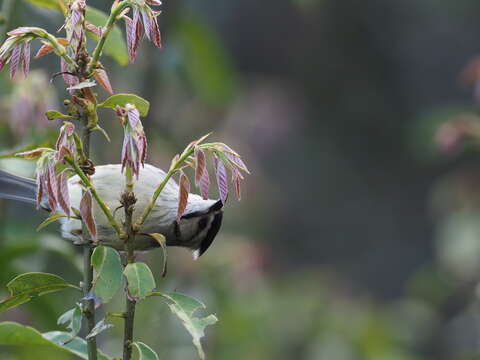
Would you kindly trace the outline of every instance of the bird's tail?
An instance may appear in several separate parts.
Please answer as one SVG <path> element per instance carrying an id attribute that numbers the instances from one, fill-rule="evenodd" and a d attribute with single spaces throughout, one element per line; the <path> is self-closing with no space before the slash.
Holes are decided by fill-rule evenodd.
<path id="1" fill-rule="evenodd" d="M 0 198 L 11 199 L 30 203 L 35 204 L 36 200 L 36 184 L 35 180 L 30 179 L 10 174 L 4 171 L 0 170 Z"/>

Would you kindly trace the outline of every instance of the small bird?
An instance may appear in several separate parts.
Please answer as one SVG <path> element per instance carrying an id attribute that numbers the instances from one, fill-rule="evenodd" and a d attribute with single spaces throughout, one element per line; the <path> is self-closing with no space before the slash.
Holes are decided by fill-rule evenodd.
<path id="1" fill-rule="evenodd" d="M 159 246 L 158 242 L 146 234 L 157 233 L 164 235 L 166 239 L 166 245 L 184 247 L 193 251 L 194 258 L 201 256 L 211 245 L 221 226 L 223 213 L 223 202 L 219 200 L 205 200 L 197 194 L 189 194 L 187 207 L 180 220 L 176 221 L 179 197 L 179 187 L 174 180 L 170 179 L 158 198 L 154 208 L 145 222 L 141 232 L 135 237 L 135 250 L 146 250 Z M 111 210 L 121 208 L 120 197 L 125 187 L 125 176 L 121 174 L 122 168 L 121 164 L 96 166 L 94 175 L 90 177 L 99 195 Z M 164 171 L 151 165 L 145 164 L 135 182 L 134 192 L 137 199 L 133 216 L 134 221 L 142 214 L 157 186 L 167 176 Z M 14 175 L 0 170 L 0 198 L 11 199 L 26 202 L 34 205 L 36 201 L 36 180 Z M 99 244 L 110 246 L 119 250 L 123 250 L 124 245 L 108 222 L 104 214 L 94 201 L 93 213 L 97 226 L 97 240 Z M 82 223 L 77 218 L 60 218 L 62 237 L 77 242 L 82 235 Z M 68 190 L 72 207 L 79 208 L 82 192 L 81 179 L 76 175 L 68 179 Z M 44 194 L 41 201 L 41 207 L 50 212 L 47 195 Z M 124 219 L 124 211 L 115 211 L 115 219 L 121 223 Z"/>

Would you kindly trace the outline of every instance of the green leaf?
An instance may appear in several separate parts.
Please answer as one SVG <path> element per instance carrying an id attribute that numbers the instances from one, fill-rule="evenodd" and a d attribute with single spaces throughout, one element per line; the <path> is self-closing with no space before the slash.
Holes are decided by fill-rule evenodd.
<path id="1" fill-rule="evenodd" d="M 168 305 L 171 311 L 181 320 L 183 325 L 191 335 L 193 339 L 193 343 L 197 349 L 199 356 L 202 360 L 206 358 L 202 348 L 200 340 L 204 335 L 204 331 L 206 326 L 215 324 L 218 320 L 216 316 L 212 314 L 205 317 L 197 317 L 193 315 L 197 309 L 204 309 L 205 305 L 197 300 L 182 294 L 176 293 L 161 294 L 159 293 L 151 293 L 150 296 L 162 296 L 163 298 L 168 300 Z"/>
<path id="2" fill-rule="evenodd" d="M 146 234 L 151 237 L 157 241 L 161 247 L 163 254 L 163 266 L 162 277 L 165 277 L 167 272 L 167 254 L 166 239 L 164 235 L 157 233 L 149 233 L 151 234 Z"/>
<path id="3" fill-rule="evenodd" d="M 61 119 L 65 119 L 72 118 L 72 116 L 64 114 L 58 111 L 54 110 L 49 110 L 45 114 L 49 121 L 50 120 Z"/>
<path id="4" fill-rule="evenodd" d="M 25 0 L 29 3 L 30 3 L 35 6 L 52 10 L 57 10 L 55 11 L 63 12 L 63 8 L 62 5 L 61 0 Z"/>
<path id="5" fill-rule="evenodd" d="M 147 264 L 140 262 L 131 263 L 126 266 L 124 272 L 128 282 L 128 289 L 131 296 L 135 298 L 142 299 L 155 288 L 156 284 L 152 273 Z"/>
<path id="6" fill-rule="evenodd" d="M 119 253 L 111 247 L 100 246 L 95 248 L 91 258 L 91 263 L 95 270 L 95 276 L 93 282 L 93 292 L 105 303 L 109 302 L 114 296 L 119 289 L 122 283 L 122 266 Z"/>
<path id="7" fill-rule="evenodd" d="M 141 116 L 143 117 L 147 116 L 149 110 L 150 104 L 148 101 L 136 95 L 132 94 L 116 94 L 111 96 L 106 100 L 102 103 L 98 104 L 99 107 L 102 107 L 115 109 L 117 105 L 120 106 L 125 107 L 126 104 L 130 104 L 135 105 Z"/>
<path id="8" fill-rule="evenodd" d="M 89 338 L 95 337 L 100 333 L 114 326 L 115 325 L 111 324 L 105 322 L 105 318 L 104 318 L 98 322 L 91 331 L 86 337 L 86 340 L 91 339 Z"/>
<path id="9" fill-rule="evenodd" d="M 68 352 L 69 352 L 83 359 L 88 360 L 87 344 L 85 340 L 78 337 L 71 338 L 69 333 L 65 332 L 57 331 L 53 331 L 51 332 L 47 332 L 42 335 L 44 339 L 49 340 L 53 344 Z M 97 351 L 98 357 L 99 360 L 109 360 L 109 357 L 108 357 L 100 351 Z"/>
<path id="10" fill-rule="evenodd" d="M 0 302 L 0 312 L 27 302 L 36 296 L 38 296 L 68 288 L 78 288 L 75 286 L 68 283 L 63 279 L 57 275 L 45 273 L 36 273 L 32 272 L 23 274 L 16 277 L 7 284 L 7 287 L 11 295 L 1 301 Z"/>
<path id="11" fill-rule="evenodd" d="M 43 337 L 42 334 L 32 327 L 24 326 L 20 324 L 14 322 L 10 322 L 0 322 L 0 344 L 5 345 L 15 345 L 19 346 L 38 345 L 43 345 L 52 346 L 56 347 L 56 344 L 51 343 L 51 342 Z"/>
<path id="12" fill-rule="evenodd" d="M 159 360 L 158 356 L 155 351 L 145 344 L 141 342 L 134 342 L 130 345 L 137 349 L 139 356 L 139 360 Z"/>
<path id="13" fill-rule="evenodd" d="M 63 325 L 68 323 L 67 328 L 70 329 L 70 334 L 72 338 L 78 335 L 81 329 L 82 323 L 82 309 L 78 303 L 74 308 L 69 310 L 60 316 L 57 321 L 58 325 Z"/>
<path id="14" fill-rule="evenodd" d="M 67 217 L 67 215 L 65 214 L 54 212 L 52 214 L 37 227 L 36 231 L 40 231 L 41 230 L 50 224 L 60 219 L 61 218 Z"/>
<path id="15" fill-rule="evenodd" d="M 127 48 L 123 34 L 118 25 L 115 25 L 113 29 L 109 35 L 106 41 L 103 49 L 105 53 L 114 58 L 120 65 L 124 66 L 128 65 L 128 55 Z M 99 26 L 104 26 L 107 22 L 109 16 L 102 11 L 87 5 L 86 14 L 86 20 L 94 25 Z M 96 35 L 90 32 L 86 32 L 92 37 L 98 40 Z"/>

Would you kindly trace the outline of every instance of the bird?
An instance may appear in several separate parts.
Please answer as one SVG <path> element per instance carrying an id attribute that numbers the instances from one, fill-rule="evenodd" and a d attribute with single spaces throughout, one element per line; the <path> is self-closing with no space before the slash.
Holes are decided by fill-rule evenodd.
<path id="1" fill-rule="evenodd" d="M 190 249 L 195 259 L 201 256 L 209 248 L 216 236 L 222 224 L 223 214 L 223 204 L 222 200 L 203 199 L 200 195 L 189 193 L 186 210 L 177 222 L 177 213 L 179 197 L 179 187 L 174 179 L 170 179 L 159 196 L 152 211 L 142 227 L 141 232 L 136 235 L 134 246 L 135 250 L 144 251 L 161 246 L 158 242 L 147 234 L 156 233 L 165 236 L 166 246 L 176 246 Z M 125 177 L 122 173 L 122 164 L 110 164 L 95 166 L 95 172 L 90 179 L 97 192 L 110 209 L 117 209 L 121 207 L 120 198 L 125 188 Z M 0 198 L 25 202 L 34 205 L 36 204 L 37 189 L 36 180 L 19 176 L 0 170 Z M 137 199 L 134 210 L 133 217 L 134 221 L 140 217 L 147 205 L 159 183 L 165 178 L 166 172 L 152 165 L 145 164 L 134 184 L 134 193 Z M 97 228 L 96 244 L 109 246 L 119 250 L 124 250 L 124 243 L 110 225 L 105 215 L 94 201 L 93 212 Z M 82 236 L 82 222 L 76 217 L 64 217 L 59 220 L 61 224 L 61 234 L 63 238 L 78 243 Z M 68 178 L 68 190 L 71 206 L 79 209 L 83 189 L 80 178 L 76 175 Z M 53 211 L 49 208 L 47 195 L 43 194 L 40 207 L 47 211 Z M 114 211 L 115 218 L 120 224 L 125 220 L 124 211 Z"/>

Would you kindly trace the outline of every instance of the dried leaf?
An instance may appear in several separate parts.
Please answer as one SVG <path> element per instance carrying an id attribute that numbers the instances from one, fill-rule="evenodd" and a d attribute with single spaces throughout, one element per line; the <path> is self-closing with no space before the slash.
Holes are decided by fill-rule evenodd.
<path id="1" fill-rule="evenodd" d="M 90 191 L 86 191 L 83 195 L 80 204 L 80 212 L 83 222 L 86 226 L 89 233 L 92 241 L 95 241 L 97 234 L 96 229 L 96 225 L 93 214 L 93 210 L 92 197 Z"/>
<path id="2" fill-rule="evenodd" d="M 188 198 L 190 190 L 190 183 L 188 177 L 182 172 L 180 176 L 179 187 L 179 200 L 176 220 L 179 221 L 183 215 L 186 209 L 188 202 Z"/>
<path id="3" fill-rule="evenodd" d="M 216 158 L 215 156 L 215 165 L 217 184 L 220 197 L 224 205 L 226 201 L 228 196 L 228 187 L 227 172 L 225 166 L 222 161 L 218 160 L 217 156 Z"/>
<path id="4" fill-rule="evenodd" d="M 110 83 L 109 78 L 105 70 L 103 69 L 97 69 L 95 72 L 94 77 L 97 81 L 105 90 L 111 94 L 113 94 L 113 90 Z"/>
<path id="5" fill-rule="evenodd" d="M 25 159 L 31 160 L 36 159 L 42 155 L 45 151 L 52 151 L 52 149 L 48 148 L 38 148 L 32 150 L 15 154 L 15 156 L 22 157 Z"/>

